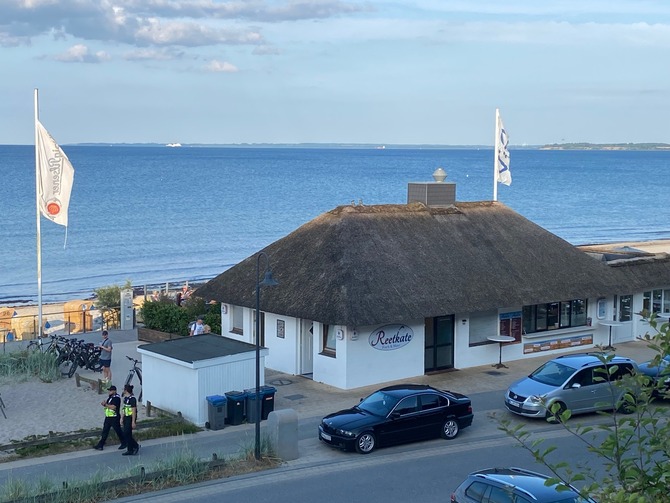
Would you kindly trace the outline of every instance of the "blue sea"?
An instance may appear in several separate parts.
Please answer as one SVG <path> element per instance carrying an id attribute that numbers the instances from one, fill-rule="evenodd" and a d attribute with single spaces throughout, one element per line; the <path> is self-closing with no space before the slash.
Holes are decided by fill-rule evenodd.
<path id="1" fill-rule="evenodd" d="M 447 172 L 447 181 L 455 182 L 458 201 L 492 200 L 493 196 L 493 149 L 422 148 L 272 148 L 127 146 L 62 146 L 75 168 L 66 247 L 65 228 L 41 219 L 43 302 L 52 302 L 90 296 L 95 288 L 131 281 L 134 286 L 200 281 L 211 278 L 329 209 L 361 200 L 365 204 L 406 203 L 407 182 L 431 181 L 433 171 L 440 166 Z M 573 244 L 670 238 L 669 201 L 670 152 L 632 151 L 575 151 L 511 149 L 512 185 L 498 185 L 498 200 L 533 221 Z M 37 302 L 35 167 L 33 146 L 0 146 L 0 175 L 5 184 L 0 204 L 2 223 L 0 227 L 0 304 Z"/>

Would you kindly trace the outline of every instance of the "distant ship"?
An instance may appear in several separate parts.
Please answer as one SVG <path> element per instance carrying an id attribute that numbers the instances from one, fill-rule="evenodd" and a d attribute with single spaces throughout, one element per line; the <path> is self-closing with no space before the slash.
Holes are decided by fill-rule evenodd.
<path id="1" fill-rule="evenodd" d="M 169 143 L 165 145 L 168 147 L 180 147 L 182 146 L 181 143 Z"/>

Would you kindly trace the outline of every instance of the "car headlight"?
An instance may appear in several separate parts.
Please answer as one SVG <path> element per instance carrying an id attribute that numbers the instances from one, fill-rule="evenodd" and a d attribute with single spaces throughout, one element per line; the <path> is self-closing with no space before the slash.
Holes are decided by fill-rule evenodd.
<path id="1" fill-rule="evenodd" d="M 542 404 L 544 400 L 543 397 L 536 395 L 532 395 L 528 397 L 528 401 L 533 404 Z"/>
<path id="2" fill-rule="evenodd" d="M 339 429 L 335 432 L 339 435 L 352 438 L 356 436 L 355 433 L 350 432 L 350 431 Z"/>

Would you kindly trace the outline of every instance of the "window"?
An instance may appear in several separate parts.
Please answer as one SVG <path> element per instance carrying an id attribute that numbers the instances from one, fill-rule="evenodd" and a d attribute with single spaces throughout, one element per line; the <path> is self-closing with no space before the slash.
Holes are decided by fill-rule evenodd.
<path id="1" fill-rule="evenodd" d="M 631 321 L 633 312 L 632 311 L 633 299 L 633 295 L 623 295 L 619 297 L 619 301 L 618 320 L 621 322 Z"/>
<path id="2" fill-rule="evenodd" d="M 425 394 L 420 396 L 421 406 L 421 410 L 426 410 L 435 409 L 439 407 L 438 395 L 434 394 Z"/>
<path id="3" fill-rule="evenodd" d="M 330 356 L 335 356 L 336 352 L 336 337 L 335 330 L 327 324 L 322 324 L 322 334 L 323 354 Z"/>
<path id="4" fill-rule="evenodd" d="M 488 487 L 488 486 L 480 482 L 474 482 L 466 489 L 465 493 L 468 497 L 475 501 L 479 502 L 483 501 L 485 493 Z"/>
<path id="5" fill-rule="evenodd" d="M 493 335 L 497 335 L 498 314 L 497 310 L 491 310 L 473 314 L 471 316 L 469 322 L 469 346 L 475 346 L 490 343 L 487 338 Z"/>
<path id="6" fill-rule="evenodd" d="M 417 401 L 417 396 L 410 396 L 412 397 L 407 397 L 401 400 L 393 412 L 403 415 L 410 414 L 418 411 L 418 406 Z"/>
<path id="7" fill-rule="evenodd" d="M 232 311 L 232 328 L 231 332 L 241 335 L 243 334 L 243 308 L 238 306 L 233 306 Z"/>
<path id="8" fill-rule="evenodd" d="M 663 290 L 661 289 L 655 289 L 655 290 L 644 292 L 643 297 L 643 310 L 649 314 L 656 313 L 670 314 L 670 289 Z"/>
<path id="9" fill-rule="evenodd" d="M 522 310 L 523 324 L 523 329 L 526 334 L 571 327 L 587 326 L 587 303 L 586 299 L 575 299 L 573 300 L 524 306 Z"/>

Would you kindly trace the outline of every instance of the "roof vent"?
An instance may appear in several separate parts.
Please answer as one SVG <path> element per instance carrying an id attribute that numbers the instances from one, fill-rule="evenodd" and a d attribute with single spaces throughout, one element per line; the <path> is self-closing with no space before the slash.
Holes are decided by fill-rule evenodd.
<path id="1" fill-rule="evenodd" d="M 414 202 L 420 202 L 430 207 L 447 207 L 456 204 L 456 187 L 455 183 L 445 181 L 447 174 L 441 167 L 438 167 L 433 174 L 434 182 L 412 182 L 408 183 L 408 193 L 407 200 L 408 204 Z"/>

